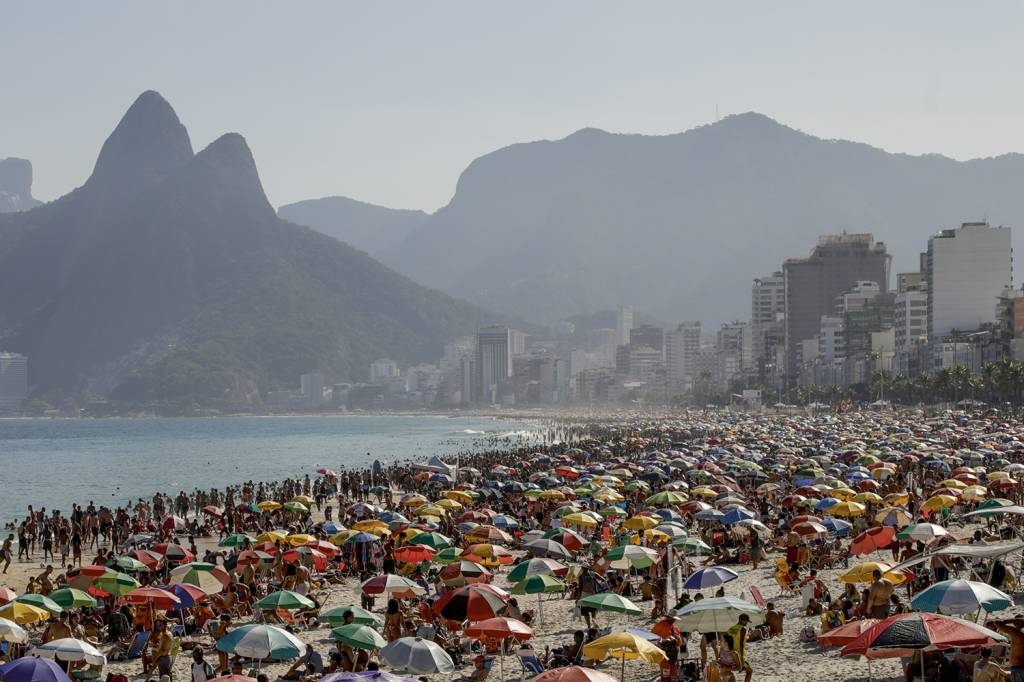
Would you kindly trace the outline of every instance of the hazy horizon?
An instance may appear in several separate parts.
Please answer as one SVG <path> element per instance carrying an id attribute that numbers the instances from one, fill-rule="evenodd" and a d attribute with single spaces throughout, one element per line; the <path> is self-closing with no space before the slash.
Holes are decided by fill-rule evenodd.
<path id="1" fill-rule="evenodd" d="M 519 4 L 508 8 L 456 2 L 437 6 L 379 4 L 369 8 L 318 2 L 284 9 L 227 2 L 214 6 L 162 8 L 118 1 L 101 7 L 68 5 L 58 23 L 47 6 L 10 6 L 0 27 L 0 55 L 18 67 L 7 74 L 7 96 L 0 112 L 0 155 L 31 159 L 35 169 L 34 196 L 49 201 L 79 185 L 88 175 L 105 136 L 139 92 L 155 88 L 172 103 L 200 149 L 228 129 L 246 136 L 273 205 L 336 194 L 391 207 L 433 211 L 449 201 L 460 173 L 475 158 L 512 143 L 563 137 L 583 127 L 655 135 L 680 132 L 730 114 L 755 111 L 817 137 L 847 139 L 907 154 L 937 153 L 961 160 L 1024 150 L 1024 135 L 1015 119 L 1024 97 L 1012 84 L 1024 50 L 1015 37 L 1023 9 L 1008 2 L 974 8 L 942 2 L 859 8 L 849 14 L 837 7 L 795 2 L 782 7 L 729 5 L 708 8 L 667 3 L 637 7 L 606 3 Z"/>

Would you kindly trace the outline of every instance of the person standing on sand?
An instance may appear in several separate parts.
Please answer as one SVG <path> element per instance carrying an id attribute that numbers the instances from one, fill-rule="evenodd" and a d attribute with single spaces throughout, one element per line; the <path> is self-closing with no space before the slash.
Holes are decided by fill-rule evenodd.
<path id="1" fill-rule="evenodd" d="M 1006 635 L 1010 643 L 1009 662 L 1009 677 L 1011 682 L 1024 682 L 1024 630 L 1022 630 L 1024 619 L 1016 618 L 1010 621 L 998 622 L 992 627 L 999 633 Z"/>
<path id="2" fill-rule="evenodd" d="M 874 580 L 868 591 L 865 607 L 865 611 L 869 616 L 880 620 L 888 617 L 890 605 L 890 596 L 893 592 L 894 587 L 892 582 L 885 578 L 879 569 L 875 569 L 872 573 Z"/>
<path id="3" fill-rule="evenodd" d="M 11 563 L 12 559 L 12 546 L 14 538 L 14 534 L 9 534 L 7 538 L 3 541 L 2 549 L 0 549 L 0 561 L 4 561 L 4 567 L 2 572 L 6 574 Z"/>

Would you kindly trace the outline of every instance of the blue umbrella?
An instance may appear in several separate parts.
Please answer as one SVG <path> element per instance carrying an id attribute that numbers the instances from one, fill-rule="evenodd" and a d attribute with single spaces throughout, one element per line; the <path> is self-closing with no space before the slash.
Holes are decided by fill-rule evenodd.
<path id="1" fill-rule="evenodd" d="M 840 501 L 839 499 L 831 497 L 826 497 L 819 501 L 814 504 L 814 508 L 818 510 L 826 510 L 839 503 Z"/>
<path id="2" fill-rule="evenodd" d="M 659 517 L 666 521 L 672 521 L 681 522 L 683 519 L 681 514 L 669 508 L 655 510 L 654 515 Z"/>
<path id="3" fill-rule="evenodd" d="M 738 578 L 738 574 L 730 569 L 720 566 L 710 566 L 698 570 L 687 577 L 683 585 L 684 589 L 697 590 L 716 586 L 734 580 Z"/>
<path id="4" fill-rule="evenodd" d="M 171 593 L 178 597 L 180 601 L 175 610 L 185 609 L 190 608 L 195 605 L 195 601 L 191 594 L 184 588 L 182 584 L 174 584 L 172 585 L 162 585 L 156 586 L 160 589 Z"/>
<path id="5" fill-rule="evenodd" d="M 379 542 L 380 538 L 374 535 L 365 532 L 361 532 L 345 540 L 346 543 L 357 544 L 362 544 L 375 542 Z"/>
<path id="6" fill-rule="evenodd" d="M 68 675 L 53 660 L 33 657 L 23 657 L 0 666 L 0 677 L 6 682 L 70 682 Z"/>
<path id="7" fill-rule="evenodd" d="M 755 513 L 741 507 L 737 507 L 730 510 L 721 520 L 721 522 L 727 525 L 732 525 L 744 520 L 757 518 Z"/>
<path id="8" fill-rule="evenodd" d="M 342 527 L 333 522 L 327 522 L 322 526 L 325 532 L 332 535 L 342 531 L 344 529 Z"/>
<path id="9" fill-rule="evenodd" d="M 491 524 L 501 529 L 506 529 L 513 530 L 518 528 L 519 524 L 517 520 L 509 516 L 503 515 L 497 515 L 492 519 Z"/>
<path id="10" fill-rule="evenodd" d="M 983 608 L 988 612 L 1003 610 L 1014 604 L 1013 599 L 1007 594 L 985 583 L 965 580 L 949 580 L 936 583 L 919 593 L 912 600 L 911 605 L 916 610 L 949 615 L 957 615 L 971 613 Z"/>
<path id="11" fill-rule="evenodd" d="M 852 528 L 852 524 L 843 520 L 830 517 L 822 521 L 822 525 L 838 535 L 842 535 L 848 532 Z"/>
<path id="12" fill-rule="evenodd" d="M 705 521 L 715 521 L 725 517 L 724 513 L 715 509 L 707 509 L 696 513 L 694 516 L 695 519 Z"/>

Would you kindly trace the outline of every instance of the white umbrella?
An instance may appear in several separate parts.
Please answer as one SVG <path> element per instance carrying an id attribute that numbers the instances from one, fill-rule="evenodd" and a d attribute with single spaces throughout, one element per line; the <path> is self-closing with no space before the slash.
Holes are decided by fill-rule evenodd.
<path id="1" fill-rule="evenodd" d="M 733 597 L 723 597 L 696 601 L 676 613 L 676 623 L 683 632 L 724 632 L 737 623 L 740 614 L 745 613 L 750 617 L 750 625 L 757 626 L 763 624 L 764 620 L 763 610 L 755 604 Z"/>
<path id="2" fill-rule="evenodd" d="M 276 660 L 285 660 L 304 655 L 306 651 L 306 645 L 296 637 L 282 628 L 260 624 L 250 624 L 233 630 L 219 640 L 216 646 L 217 650 L 235 654 L 247 658 L 259 659 L 272 658 Z"/>
<path id="3" fill-rule="evenodd" d="M 92 645 L 87 642 L 73 638 L 62 638 L 39 645 L 32 650 L 31 654 L 41 657 L 73 662 L 84 661 L 91 665 L 105 665 L 106 659 L 104 655 Z"/>
<path id="4" fill-rule="evenodd" d="M 449 674 L 455 671 L 454 662 L 448 654 L 435 642 L 417 637 L 404 637 L 395 640 L 380 650 L 380 657 L 389 665 L 401 671 L 417 674 Z"/>
<path id="5" fill-rule="evenodd" d="M 28 633 L 20 626 L 14 622 L 4 618 L 0 618 L 0 640 L 6 641 L 19 644 L 25 644 L 28 640 Z"/>

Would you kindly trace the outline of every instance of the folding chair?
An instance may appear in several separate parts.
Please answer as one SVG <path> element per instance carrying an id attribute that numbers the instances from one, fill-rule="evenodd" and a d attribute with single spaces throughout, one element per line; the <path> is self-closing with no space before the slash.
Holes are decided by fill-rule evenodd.
<path id="1" fill-rule="evenodd" d="M 534 648 L 524 647 L 517 650 L 517 656 L 522 666 L 525 679 L 529 679 L 534 677 L 545 671 L 544 667 L 537 658 Z"/>
<path id="2" fill-rule="evenodd" d="M 756 586 L 751 586 L 750 591 L 755 603 L 762 609 L 767 609 L 766 603 L 758 587 Z"/>
<path id="3" fill-rule="evenodd" d="M 149 638 L 151 634 L 149 631 L 143 631 L 136 634 L 126 655 L 126 659 L 133 659 L 141 657 Z"/>

